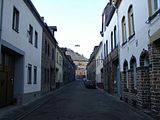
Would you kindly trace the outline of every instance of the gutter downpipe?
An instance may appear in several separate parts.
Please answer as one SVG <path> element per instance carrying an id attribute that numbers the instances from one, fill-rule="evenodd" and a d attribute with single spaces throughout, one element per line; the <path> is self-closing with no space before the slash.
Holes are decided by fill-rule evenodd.
<path id="1" fill-rule="evenodd" d="M 1 52 L 1 48 L 2 34 L 2 26 L 3 12 L 3 2 L 5 1 L 1 0 L 1 4 L 0 8 L 1 6 L 0 13 L 0 66 L 2 63 L 2 59 Z"/>

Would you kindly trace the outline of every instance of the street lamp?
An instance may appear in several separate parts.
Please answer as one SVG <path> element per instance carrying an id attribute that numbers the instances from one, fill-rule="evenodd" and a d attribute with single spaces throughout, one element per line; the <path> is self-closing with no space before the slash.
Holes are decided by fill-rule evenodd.
<path id="1" fill-rule="evenodd" d="M 77 45 L 73 45 L 76 47 L 80 47 L 80 45 L 76 44 Z"/>

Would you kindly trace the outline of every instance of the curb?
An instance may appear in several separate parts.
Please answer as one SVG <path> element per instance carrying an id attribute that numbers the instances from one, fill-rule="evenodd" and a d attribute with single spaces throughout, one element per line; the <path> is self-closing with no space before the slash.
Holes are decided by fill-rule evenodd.
<path id="1" fill-rule="evenodd" d="M 63 92 L 62 90 L 68 86 L 70 86 L 74 81 L 72 82 L 67 84 L 61 87 L 60 88 L 50 92 L 46 94 L 41 96 L 36 99 L 24 104 L 19 106 L 15 106 L 11 107 L 9 106 L 6 108 L 5 107 L 6 111 L 3 111 L 0 113 L 0 120 L 20 120 L 27 116 L 28 115 L 36 110 L 44 104 L 50 100 L 50 99 L 53 95 L 56 96 L 62 93 Z M 1 110 L 3 110 L 3 108 L 2 108 Z"/>

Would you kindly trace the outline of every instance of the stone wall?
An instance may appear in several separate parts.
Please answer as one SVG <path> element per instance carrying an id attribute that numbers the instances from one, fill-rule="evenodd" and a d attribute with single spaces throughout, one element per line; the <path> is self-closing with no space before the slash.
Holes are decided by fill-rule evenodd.
<path id="1" fill-rule="evenodd" d="M 160 113 L 160 42 L 159 40 L 154 43 L 151 43 L 149 46 L 149 54 L 150 66 L 151 66 L 149 71 L 150 81 L 151 89 L 150 87 L 151 99 L 151 109 L 152 111 L 158 113 L 156 112 Z"/>
<path id="2" fill-rule="evenodd" d="M 135 107 L 137 107 L 141 109 L 146 109 L 159 114 L 160 112 L 160 41 L 157 41 L 148 45 L 149 51 L 149 66 L 145 66 L 144 64 L 144 60 L 143 58 L 139 61 L 141 62 L 140 64 L 141 66 L 136 69 L 137 75 L 137 87 L 135 90 L 134 88 L 133 73 L 132 69 L 128 70 L 128 88 L 127 90 L 126 72 L 122 71 L 121 74 L 121 95 L 122 100 L 126 102 Z"/>
<path id="3" fill-rule="evenodd" d="M 150 109 L 150 87 L 149 72 L 149 67 L 139 67 L 137 70 L 137 77 L 138 85 L 137 83 L 138 87 L 137 85 L 138 93 L 137 91 L 138 107 L 141 108 L 146 109 Z"/>

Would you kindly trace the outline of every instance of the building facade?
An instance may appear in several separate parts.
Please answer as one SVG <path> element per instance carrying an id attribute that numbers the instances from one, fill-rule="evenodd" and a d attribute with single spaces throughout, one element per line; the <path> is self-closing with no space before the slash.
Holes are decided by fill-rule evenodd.
<path id="1" fill-rule="evenodd" d="M 86 78 L 87 74 L 86 65 L 87 67 L 88 59 L 84 57 L 85 56 L 78 54 L 80 53 L 77 53 L 70 49 L 67 49 L 66 54 L 66 55 L 70 55 L 73 61 L 76 66 L 76 71 L 75 75 L 76 79 L 79 79 Z"/>
<path id="2" fill-rule="evenodd" d="M 160 19 L 159 15 L 160 11 L 160 0 L 150 0 L 146 1 L 144 0 L 140 1 L 128 0 L 112 0 L 106 5 L 112 6 L 115 11 L 113 15 L 108 13 L 112 13 L 112 8 L 108 6 L 108 12 L 103 15 L 108 16 L 102 20 L 109 21 L 108 26 L 102 29 L 101 34 L 109 43 L 103 42 L 112 46 L 108 49 L 104 43 L 103 51 L 105 48 L 107 53 L 108 51 L 108 56 L 104 58 L 114 58 L 112 54 L 113 45 L 115 40 L 114 36 L 115 30 L 115 26 L 117 31 L 116 34 L 118 42 L 118 55 L 120 71 L 121 78 L 120 85 L 121 89 L 120 93 L 121 99 L 129 104 L 139 108 L 148 110 L 155 113 L 160 113 L 160 102 L 159 77 L 160 74 L 159 69 L 160 64 L 159 60 L 160 48 L 159 50 L 160 28 Z M 105 70 L 105 75 L 110 78 L 108 75 L 109 72 L 106 70 L 109 69 L 113 74 L 112 67 L 112 63 L 107 64 L 103 68 L 110 67 Z M 102 33 L 105 33 L 102 31 L 107 31 L 107 34 Z M 102 26 L 107 23 L 103 22 Z M 106 35 L 109 35 L 107 38 Z M 114 83 L 112 80 L 112 84 Z"/>
<path id="3" fill-rule="evenodd" d="M 104 83 L 103 74 L 103 59 L 104 61 L 103 55 L 102 48 L 103 50 L 102 46 L 102 42 L 101 41 L 97 49 L 95 54 L 96 68 L 96 86 L 99 88 L 103 89 L 104 88 L 104 84 L 102 83 Z"/>
<path id="4" fill-rule="evenodd" d="M 146 22 L 146 18 L 148 18 L 148 1 L 142 1 L 136 2 L 132 0 L 128 1 L 122 1 L 118 9 L 119 21 L 118 20 L 119 25 L 120 49 L 120 63 L 122 82 L 122 99 L 132 105 L 144 108 L 149 108 L 149 101 L 150 88 L 148 83 L 149 79 L 148 75 L 149 73 L 148 69 L 149 65 L 148 56 L 148 43 L 149 43 L 147 26 Z"/>
<path id="5" fill-rule="evenodd" d="M 62 84 L 63 86 L 63 53 L 59 47 L 58 45 L 56 48 L 56 88 L 59 88 Z"/>
<path id="6" fill-rule="evenodd" d="M 41 93 L 44 94 L 45 94 L 55 89 L 56 87 L 56 72 L 55 74 L 56 68 L 55 61 L 56 57 L 56 50 L 57 42 L 54 36 L 54 32 L 57 31 L 56 26 L 55 29 L 51 29 L 45 22 L 43 27 L 42 44 L 42 53 L 41 70 L 42 71 L 41 78 Z"/>
<path id="7" fill-rule="evenodd" d="M 87 74 L 86 66 L 87 66 L 88 61 L 86 60 L 74 60 L 74 64 L 76 65 L 76 74 L 75 72 L 76 79 L 79 79 L 86 78 Z"/>
<path id="8" fill-rule="evenodd" d="M 2 64 L 0 67 L 0 80 L 1 84 L 0 85 L 0 90 L 1 94 L 0 99 L 0 105 L 4 105 L 12 103 L 22 104 L 36 98 L 36 97 L 40 96 L 41 86 L 41 56 L 42 34 L 42 27 L 43 23 L 41 20 L 41 18 L 33 5 L 30 0 L 23 0 L 19 1 L 15 0 L 15 1 L 14 1 L 7 0 L 3 1 L 3 8 L 2 12 L 3 16 L 2 20 L 1 43 L 1 56 Z"/>
<path id="9" fill-rule="evenodd" d="M 67 48 L 61 48 L 61 49 L 63 53 L 63 78 L 64 84 L 71 83 L 69 82 L 75 81 L 75 76 L 76 66 L 73 61 L 73 60 L 70 55 L 67 54 Z"/>
<path id="10" fill-rule="evenodd" d="M 148 18 L 146 24 L 147 22 L 148 28 L 148 34 L 149 40 L 148 51 L 147 56 L 149 53 L 149 74 L 150 92 L 150 107 L 152 111 L 160 114 L 160 100 L 159 102 L 160 96 L 160 62 L 160 28 L 160 0 L 148 0 L 148 14 L 149 12 Z M 148 76 L 147 74 L 146 76 Z"/>
<path id="11" fill-rule="evenodd" d="M 91 80 L 96 81 L 96 65 L 95 54 L 98 47 L 99 46 L 95 46 L 93 51 L 91 55 L 90 56 L 89 61 L 87 65 L 87 79 Z"/>
<path id="12" fill-rule="evenodd" d="M 115 9 L 115 7 L 109 2 L 104 9 L 102 16 L 102 29 L 100 33 L 103 38 L 102 43 L 103 41 L 103 47 L 104 61 L 103 66 L 104 64 L 104 84 L 105 90 L 109 92 L 111 94 L 120 96 L 120 82 L 119 57 L 118 38 L 118 33 L 117 15 Z"/>

